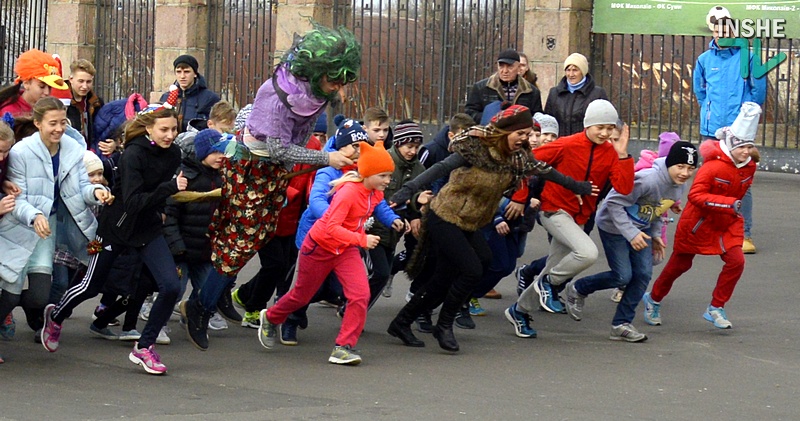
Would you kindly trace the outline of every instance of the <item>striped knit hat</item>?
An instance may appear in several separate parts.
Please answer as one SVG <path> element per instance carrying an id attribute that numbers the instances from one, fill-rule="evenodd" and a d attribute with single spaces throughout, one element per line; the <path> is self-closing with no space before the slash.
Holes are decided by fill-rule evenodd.
<path id="1" fill-rule="evenodd" d="M 519 105 L 513 105 L 501 111 L 491 119 L 490 124 L 499 129 L 506 131 L 513 131 L 533 127 L 533 118 L 529 108 Z"/>
<path id="2" fill-rule="evenodd" d="M 394 146 L 397 147 L 411 143 L 423 143 L 423 136 L 419 125 L 412 121 L 402 121 L 395 126 L 393 140 Z"/>

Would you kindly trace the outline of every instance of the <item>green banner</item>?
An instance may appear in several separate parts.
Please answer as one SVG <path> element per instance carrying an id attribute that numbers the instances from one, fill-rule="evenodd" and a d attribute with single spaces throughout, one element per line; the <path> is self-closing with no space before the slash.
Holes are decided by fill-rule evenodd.
<path id="1" fill-rule="evenodd" d="M 776 24 L 775 19 L 783 19 L 782 31 L 786 38 L 800 39 L 800 0 L 763 0 L 759 1 L 729 0 L 722 3 L 686 0 L 594 0 L 593 33 L 650 34 L 679 35 L 700 35 L 707 36 L 711 34 L 708 25 L 710 10 L 716 6 L 721 6 L 728 10 L 732 18 L 741 21 L 746 19 L 757 20 L 762 19 L 761 23 L 767 25 Z"/>

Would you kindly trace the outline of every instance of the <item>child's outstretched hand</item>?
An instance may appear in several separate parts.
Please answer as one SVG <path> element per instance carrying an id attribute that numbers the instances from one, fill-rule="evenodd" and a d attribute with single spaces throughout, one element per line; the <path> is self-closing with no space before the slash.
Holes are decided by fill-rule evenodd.
<path id="1" fill-rule="evenodd" d="M 98 201 L 105 205 L 110 205 L 112 204 L 114 200 L 114 196 L 108 191 L 104 189 L 95 189 L 95 196 Z"/>
<path id="2" fill-rule="evenodd" d="M 9 180 L 5 180 L 3 183 L 2 187 L 3 191 L 6 195 L 16 196 L 20 194 L 21 193 L 21 189 L 13 182 Z"/>
<path id="3" fill-rule="evenodd" d="M 417 202 L 420 206 L 428 204 L 431 200 L 433 196 L 433 194 L 431 190 L 426 190 L 422 192 L 418 195 Z"/>
<path id="4" fill-rule="evenodd" d="M 177 187 L 179 191 L 184 191 L 186 188 L 188 184 L 188 180 L 187 179 L 184 175 L 182 169 L 179 174 L 176 177 L 176 181 Z"/>
<path id="5" fill-rule="evenodd" d="M 612 143 L 620 159 L 624 159 L 628 157 L 627 147 L 629 141 L 630 129 L 628 125 L 624 123 L 619 140 Z"/>
<path id="6" fill-rule="evenodd" d="M 646 240 L 650 240 L 652 238 L 643 232 L 640 232 L 635 238 L 630 241 L 631 245 L 634 249 L 634 250 L 639 251 L 644 249 L 648 247 L 648 244 Z M 660 238 L 657 239 L 660 241 Z"/>
<path id="7" fill-rule="evenodd" d="M 5 195 L 0 201 L 0 216 L 13 211 L 15 207 L 15 196 L 11 195 Z"/>
<path id="8" fill-rule="evenodd" d="M 666 246 L 661 238 L 657 236 L 657 237 L 653 238 L 652 244 L 653 246 L 653 256 L 656 261 L 660 261 L 664 260 L 666 252 Z"/>
<path id="9" fill-rule="evenodd" d="M 367 237 L 367 241 L 366 248 L 369 249 L 373 249 L 378 245 L 380 241 L 380 237 L 375 235 L 368 234 Z"/>
<path id="10" fill-rule="evenodd" d="M 410 229 L 409 223 L 407 221 L 400 219 L 395 219 L 392 224 L 392 228 L 398 232 L 408 233 Z"/>

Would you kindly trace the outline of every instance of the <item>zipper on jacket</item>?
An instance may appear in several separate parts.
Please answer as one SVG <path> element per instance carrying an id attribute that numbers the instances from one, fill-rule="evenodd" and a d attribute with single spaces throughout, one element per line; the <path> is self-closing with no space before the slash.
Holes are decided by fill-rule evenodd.
<path id="1" fill-rule="evenodd" d="M 584 181 L 589 181 L 589 177 L 590 177 L 593 160 L 594 152 L 597 145 L 597 144 L 590 140 L 592 143 L 589 160 L 588 162 L 587 169 L 584 179 Z M 579 204 L 579 215 L 582 211 L 582 204 Z"/>

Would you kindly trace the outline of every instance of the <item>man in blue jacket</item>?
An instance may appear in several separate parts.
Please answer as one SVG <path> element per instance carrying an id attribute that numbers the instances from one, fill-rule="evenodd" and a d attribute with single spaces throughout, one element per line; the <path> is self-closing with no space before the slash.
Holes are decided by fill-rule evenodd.
<path id="1" fill-rule="evenodd" d="M 766 77 L 753 78 L 753 53 L 743 51 L 738 47 L 721 47 L 718 43 L 726 19 L 731 19 L 729 12 L 723 6 L 714 6 L 710 13 L 716 17 L 708 24 L 713 33 L 713 38 L 709 45 L 709 49 L 698 57 L 693 74 L 693 89 L 700 106 L 700 133 L 702 137 L 714 139 L 717 130 L 731 125 L 736 118 L 743 102 L 755 102 L 761 106 L 765 103 L 767 81 Z M 756 250 L 751 238 L 753 198 L 749 189 L 742 201 L 742 212 L 745 219 L 745 228 L 743 250 L 744 254 L 754 254 Z M 749 78 L 742 77 L 740 71 L 740 54 L 750 54 L 750 67 Z"/>
<path id="2" fill-rule="evenodd" d="M 209 116 L 211 107 L 220 100 L 219 96 L 208 88 L 205 79 L 199 74 L 198 69 L 199 65 L 197 59 L 190 55 L 181 55 L 175 59 L 173 63 L 176 80 L 174 83 L 180 89 L 180 93 L 176 107 L 179 117 L 179 132 L 185 132 L 189 121 L 195 119 L 207 120 Z M 169 92 L 165 92 L 160 99 L 162 103 L 166 101 Z"/>

